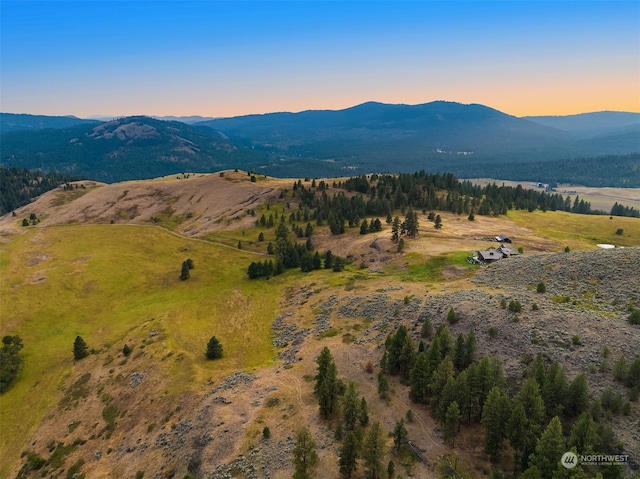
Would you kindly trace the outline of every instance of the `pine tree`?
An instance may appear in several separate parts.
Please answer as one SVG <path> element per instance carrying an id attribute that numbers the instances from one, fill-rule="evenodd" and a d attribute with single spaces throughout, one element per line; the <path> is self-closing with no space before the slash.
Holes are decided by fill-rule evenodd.
<path id="1" fill-rule="evenodd" d="M 407 441 L 408 433 L 404 424 L 404 420 L 401 418 L 398 422 L 397 420 L 393 433 L 395 451 L 399 451 L 403 444 Z"/>
<path id="2" fill-rule="evenodd" d="M 398 216 L 396 216 L 393 221 L 392 226 L 392 234 L 391 238 L 393 242 L 398 242 L 400 238 L 400 220 Z"/>
<path id="3" fill-rule="evenodd" d="M 431 403 L 433 407 L 439 402 L 441 394 L 447 382 L 454 379 L 455 374 L 453 364 L 449 357 L 445 357 L 440 363 L 434 372 L 429 386 L 429 390 L 431 398 Z"/>
<path id="4" fill-rule="evenodd" d="M 446 442 L 451 441 L 452 447 L 455 447 L 455 437 L 457 434 L 459 427 L 459 423 L 461 416 L 459 406 L 457 402 L 453 401 L 448 407 L 446 411 L 444 420 L 443 429 L 443 438 Z"/>
<path id="5" fill-rule="evenodd" d="M 223 354 L 223 348 L 221 344 L 218 339 L 214 336 L 212 336 L 209 341 L 207 345 L 206 355 L 207 359 L 213 360 L 222 358 Z"/>
<path id="6" fill-rule="evenodd" d="M 543 478 L 552 477 L 554 472 L 557 468 L 557 464 L 563 453 L 566 452 L 566 442 L 562 432 L 562 426 L 558 416 L 554 416 L 541 436 L 535 448 L 535 453 L 530 460 L 531 464 L 537 466 Z"/>
<path id="7" fill-rule="evenodd" d="M 358 411 L 358 418 L 360 423 L 363 427 L 367 425 L 369 421 L 368 408 L 367 402 L 365 398 L 366 397 L 362 397 L 360 403 L 360 405 Z"/>
<path id="8" fill-rule="evenodd" d="M 366 479 L 383 479 L 385 476 L 385 472 L 383 462 L 385 443 L 382 428 L 379 421 L 375 421 L 372 425 L 365 439 L 363 446 L 363 456 Z"/>
<path id="9" fill-rule="evenodd" d="M 349 478 L 356 469 L 357 468 L 358 450 L 358 441 L 354 432 L 355 431 L 348 431 L 344 438 L 343 444 L 340 450 L 339 457 L 339 461 L 340 473 Z"/>
<path id="10" fill-rule="evenodd" d="M 476 336 L 473 328 L 471 328 L 466 338 L 465 343 L 465 353 L 466 355 L 465 360 L 465 364 L 466 362 L 465 368 L 467 367 L 475 361 L 475 357 L 477 348 Z"/>
<path id="11" fill-rule="evenodd" d="M 329 418 L 337 411 L 338 405 L 339 388 L 337 374 L 337 368 L 334 362 L 332 361 L 327 368 L 325 376 L 319 387 L 318 398 L 321 417 L 325 419 Z"/>
<path id="12" fill-rule="evenodd" d="M 382 370 L 378 372 L 378 393 L 381 398 L 385 399 L 388 397 L 389 389 L 389 384 L 387 379 L 386 376 Z"/>
<path id="13" fill-rule="evenodd" d="M 527 445 L 527 431 L 528 419 L 522 402 L 517 402 L 515 405 L 507 422 L 506 429 L 506 436 L 514 451 L 514 476 L 518 466 L 522 461 L 524 452 L 526 451 Z"/>
<path id="14" fill-rule="evenodd" d="M 356 389 L 355 382 L 351 381 L 347 384 L 347 389 L 343 399 L 343 419 L 344 429 L 348 431 L 354 430 L 356 425 L 358 414 L 358 397 Z"/>
<path id="15" fill-rule="evenodd" d="M 584 373 L 580 373 L 571 383 L 568 389 L 566 407 L 566 412 L 572 417 L 578 416 L 581 412 L 585 410 L 588 404 L 588 386 L 586 376 Z"/>
<path id="16" fill-rule="evenodd" d="M 425 317 L 425 318 L 421 328 L 421 336 L 422 338 L 431 339 L 433 333 L 433 329 L 431 321 L 429 317 Z"/>
<path id="17" fill-rule="evenodd" d="M 454 389 L 456 393 L 456 401 L 458 402 L 461 414 L 467 418 L 469 424 L 471 420 L 471 396 L 467 370 L 462 370 L 455 379 Z"/>
<path id="18" fill-rule="evenodd" d="M 316 452 L 316 444 L 309 430 L 305 427 L 297 432 L 295 445 L 293 451 L 295 470 L 293 477 L 293 479 L 311 479 L 314 475 L 314 471 L 318 463 L 318 456 Z"/>
<path id="19" fill-rule="evenodd" d="M 498 387 L 494 386 L 490 391 L 483 409 L 481 422 L 485 429 L 485 452 L 490 455 L 492 461 L 494 460 L 497 452 L 501 450 L 501 445 L 506 435 L 504 424 L 509 420 L 510 401 L 507 395 Z"/>
<path id="20" fill-rule="evenodd" d="M 599 443 L 599 438 L 595 422 L 589 413 L 584 412 L 572 427 L 568 443 L 569 447 L 575 447 L 580 453 L 585 455 L 596 452 L 595 448 Z"/>
<path id="21" fill-rule="evenodd" d="M 461 332 L 457 337 L 456 342 L 455 351 L 453 360 L 454 366 L 457 371 L 461 371 L 467 367 L 466 360 L 466 354 L 465 341 L 464 337 Z"/>
<path id="22" fill-rule="evenodd" d="M 528 419 L 527 424 L 525 438 L 526 438 L 524 446 L 522 460 L 526 461 L 529 456 L 534 450 L 545 416 L 545 407 L 536 378 L 530 377 L 524 384 L 515 400 L 516 404 L 521 403 L 526 413 Z"/>
<path id="23" fill-rule="evenodd" d="M 442 226 L 442 220 L 439 214 L 435 217 L 434 223 L 434 227 L 439 230 Z"/>
<path id="24" fill-rule="evenodd" d="M 318 394 L 320 386 L 326 376 L 329 365 L 333 362 L 333 357 L 328 347 L 325 346 L 316 360 L 317 368 L 317 373 L 315 379 L 314 393 Z"/>
<path id="25" fill-rule="evenodd" d="M 412 401 L 425 404 L 428 402 L 429 394 L 428 386 L 431 380 L 431 374 L 429 368 L 429 360 L 426 353 L 420 353 L 417 357 L 415 364 L 410 373 L 410 385 L 411 385 L 409 394 Z"/>
<path id="26" fill-rule="evenodd" d="M 183 261 L 182 265 L 181 270 L 180 280 L 183 281 L 189 279 L 190 275 L 189 268 L 187 261 Z"/>
<path id="27" fill-rule="evenodd" d="M 74 359 L 79 360 L 87 356 L 88 356 L 88 349 L 87 345 L 83 339 L 78 335 L 74 342 L 73 349 Z"/>
<path id="28" fill-rule="evenodd" d="M 545 403 L 547 413 L 547 417 L 561 415 L 566 401 L 568 387 L 567 383 L 566 374 L 563 368 L 559 365 L 558 361 L 554 361 L 549 368 L 546 377 L 545 384 L 542 390 L 543 399 Z"/>

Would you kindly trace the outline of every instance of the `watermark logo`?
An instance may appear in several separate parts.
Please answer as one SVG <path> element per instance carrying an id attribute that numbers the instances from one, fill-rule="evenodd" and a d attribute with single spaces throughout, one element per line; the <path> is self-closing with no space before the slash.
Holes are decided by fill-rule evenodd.
<path id="1" fill-rule="evenodd" d="M 615 465 L 627 465 L 629 462 L 629 455 L 623 454 L 590 454 L 577 456 L 579 455 L 570 451 L 564 453 L 561 458 L 561 462 L 562 466 L 568 469 L 571 469 L 575 467 L 579 464 L 583 466 L 588 465 L 596 466 Z"/>
<path id="2" fill-rule="evenodd" d="M 578 463 L 578 458 L 576 454 L 572 452 L 565 452 L 561 458 L 561 462 L 562 466 L 568 469 L 571 469 L 575 467 Z"/>

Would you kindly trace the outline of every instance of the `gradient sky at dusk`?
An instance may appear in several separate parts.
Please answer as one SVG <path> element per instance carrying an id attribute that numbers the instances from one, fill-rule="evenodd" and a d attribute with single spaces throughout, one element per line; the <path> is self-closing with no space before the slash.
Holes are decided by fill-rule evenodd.
<path id="1" fill-rule="evenodd" d="M 640 111 L 640 1 L 506 1 L 320 2 L 116 1 L 1 1 L 0 110 L 6 112 L 87 117 L 94 115 L 175 115 L 232 116 L 244 114 L 313 109 L 341 109 L 367 101 L 413 104 L 439 100 L 484 104 L 513 115 L 560 115 L 603 110 Z"/>

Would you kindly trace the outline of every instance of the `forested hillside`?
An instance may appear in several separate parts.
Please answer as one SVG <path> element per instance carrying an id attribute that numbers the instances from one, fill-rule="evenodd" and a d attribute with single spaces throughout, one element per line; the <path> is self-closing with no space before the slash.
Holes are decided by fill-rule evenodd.
<path id="1" fill-rule="evenodd" d="M 34 171 L 21 168 L 8 168 L 0 167 L 0 215 L 12 211 L 18 207 L 26 204 L 32 199 L 65 183 L 78 180 L 80 178 L 55 172 L 44 173 L 38 170 Z"/>

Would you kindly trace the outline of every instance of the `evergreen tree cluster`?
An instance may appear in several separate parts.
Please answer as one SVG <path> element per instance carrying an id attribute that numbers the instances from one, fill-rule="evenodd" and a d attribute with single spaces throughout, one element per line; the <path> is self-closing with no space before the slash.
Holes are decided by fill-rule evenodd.
<path id="1" fill-rule="evenodd" d="M 20 352 L 23 347 L 22 339 L 17 335 L 13 336 L 8 335 L 3 337 L 2 342 L 2 348 L 0 348 L 0 394 L 6 392 L 22 370 L 23 364 L 23 359 Z"/>
<path id="2" fill-rule="evenodd" d="M 317 359 L 317 372 L 315 379 L 314 391 L 319 401 L 320 416 L 324 419 L 337 419 L 336 440 L 342 440 L 342 444 L 339 450 L 339 458 L 338 462 L 340 473 L 345 477 L 351 477 L 358 467 L 361 460 L 364 471 L 364 478 L 381 478 L 386 477 L 383 461 L 385 454 L 385 442 L 383 429 L 379 421 L 374 422 L 366 431 L 369 421 L 368 407 L 366 399 L 358 394 L 356 383 L 351 381 L 345 386 L 343 382 L 337 378 L 337 369 L 329 348 L 324 347 Z M 403 443 L 406 439 L 406 429 L 397 429 L 396 434 L 398 443 Z"/>
<path id="3" fill-rule="evenodd" d="M 305 244 L 298 243 L 289 239 L 289 227 L 281 221 L 275 229 L 275 245 L 269 241 L 267 252 L 275 255 L 275 262 L 271 260 L 253 262 L 249 265 L 247 273 L 250 279 L 255 279 L 261 277 L 269 277 L 281 274 L 286 269 L 299 267 L 304 272 L 325 268 L 338 272 L 342 270 L 346 262 L 343 258 L 333 255 L 330 250 L 321 255 L 319 251 L 315 251 L 311 237 L 314 228 L 308 223 L 304 233 L 309 235 Z M 295 224 L 292 229 L 296 230 Z"/>
<path id="4" fill-rule="evenodd" d="M 610 212 L 610 215 L 613 216 L 636 217 L 636 218 L 640 217 L 640 211 L 632 207 L 630 207 L 619 204 L 616 202 L 613 206 Z"/>
<path id="5" fill-rule="evenodd" d="M 396 175 L 363 175 L 340 182 L 334 182 L 334 188 L 343 188 L 356 195 L 347 196 L 343 191 L 329 196 L 327 189 L 308 188 L 298 180 L 292 194 L 300 199 L 300 209 L 308 211 L 308 217 L 321 225 L 328 220 L 332 233 L 337 234 L 344 232 L 344 225 L 355 226 L 359 225 L 361 219 L 367 216 L 388 216 L 398 209 L 404 211 L 408 208 L 425 211 L 429 210 L 448 211 L 458 214 L 501 215 L 512 209 L 533 211 L 538 210 L 565 211 L 583 214 L 595 213 L 591 210 L 590 203 L 576 197 L 572 203 L 570 196 L 564 197 L 560 194 L 523 188 L 520 184 L 516 187 L 506 186 L 499 186 L 494 183 L 483 187 L 467 181 L 460 181 L 452 174 L 429 174 L 423 171 L 411 174 L 403 173 Z"/>
<path id="6" fill-rule="evenodd" d="M 7 213 L 27 204 L 34 198 L 61 185 L 65 184 L 65 190 L 72 186 L 68 183 L 81 179 L 76 177 L 55 172 L 44 173 L 39 170 L 33 170 L 11 167 L 10 168 L 0 167 L 0 184 L 3 186 L 0 189 L 0 215 Z"/>
<path id="7" fill-rule="evenodd" d="M 190 258 L 184 261 L 183 262 L 181 268 L 180 281 L 184 281 L 190 278 L 190 270 L 195 268 L 194 267 L 194 262 Z"/>
<path id="8" fill-rule="evenodd" d="M 540 355 L 531 362 L 525 372 L 526 381 L 517 389 L 509 388 L 507 392 L 501 361 L 488 355 L 476 361 L 476 341 L 473 329 L 467 335 L 459 334 L 455 341 L 446 325 L 440 325 L 428 346 L 421 341 L 417 349 L 405 326 L 401 325 L 386 341 L 381 367 L 386 374 L 399 375 L 403 382 L 408 381 L 411 401 L 429 405 L 433 416 L 442 422 L 444 440 L 453 446 L 460 424 L 480 423 L 485 431 L 485 450 L 493 462 L 506 450 L 506 444 L 510 444 L 514 457 L 515 471 L 525 471 L 522 477 L 553 477 L 566 471 L 558 469 L 559 459 L 565 451 L 572 450 L 585 454 L 596 452 L 611 453 L 614 447 L 613 431 L 607 421 L 601 421 L 613 414 L 630 414 L 629 400 L 625 403 L 621 395 L 607 387 L 600 397 L 590 402 L 587 379 L 583 372 L 569 382 L 566 372 L 557 361 L 549 363 Z M 618 360 L 614 369 L 614 377 L 629 387 L 640 387 L 640 357 L 639 355 L 629 368 L 623 356 Z M 388 392 L 388 383 L 382 370 L 378 377 L 378 391 L 383 398 Z M 402 424 L 397 423 L 394 436 L 401 440 Z M 421 336 L 426 338 L 431 329 L 431 322 Z M 563 433 L 562 423 L 570 433 L 566 438 Z"/>

